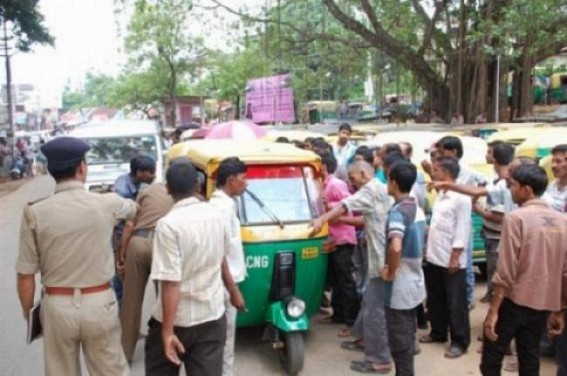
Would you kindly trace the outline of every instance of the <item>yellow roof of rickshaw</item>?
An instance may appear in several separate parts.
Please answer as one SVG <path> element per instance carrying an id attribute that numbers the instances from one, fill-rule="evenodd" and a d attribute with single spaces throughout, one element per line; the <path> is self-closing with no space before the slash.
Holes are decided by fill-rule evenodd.
<path id="1" fill-rule="evenodd" d="M 561 128 L 541 127 L 535 128 L 521 128 L 498 131 L 489 136 L 487 142 L 490 143 L 496 141 L 501 141 L 515 145 L 519 145 L 527 139 L 538 135 L 554 129 L 559 129 Z"/>
<path id="2" fill-rule="evenodd" d="M 567 128 L 547 128 L 547 131 L 541 133 L 530 137 L 516 147 L 516 156 L 524 156 L 533 158 L 538 156 L 538 149 L 551 149 L 557 145 L 567 143 Z"/>
<path id="3" fill-rule="evenodd" d="M 300 149 L 291 144 L 281 143 L 277 143 L 261 140 L 253 140 L 247 141 L 237 140 L 195 140 L 183 143 L 175 148 L 172 148 L 171 153 L 167 155 L 169 159 L 177 157 L 187 157 L 198 166 L 203 167 L 211 163 L 218 163 L 224 159 L 230 157 L 238 157 L 247 164 L 306 163 L 314 162 L 320 160 L 319 156 L 312 152 Z M 182 144 L 188 144 L 185 148 Z"/>

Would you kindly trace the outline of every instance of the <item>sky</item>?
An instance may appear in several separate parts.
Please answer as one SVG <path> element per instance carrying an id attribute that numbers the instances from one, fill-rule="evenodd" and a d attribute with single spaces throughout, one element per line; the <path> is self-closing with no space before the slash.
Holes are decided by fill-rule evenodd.
<path id="1" fill-rule="evenodd" d="M 32 84 L 36 87 L 42 107 L 55 107 L 60 100 L 62 90 L 68 83 L 73 88 L 79 88 L 83 81 L 85 74 L 90 71 L 114 75 L 118 74 L 126 57 L 120 52 L 122 47 L 122 38 L 118 36 L 118 29 L 114 12 L 114 0 L 39 0 L 39 7 L 45 18 L 45 24 L 55 39 L 55 47 L 34 46 L 31 53 L 16 53 L 12 58 L 12 75 L 14 84 Z M 225 4 L 236 7 L 245 1 L 248 6 L 256 6 L 265 4 L 267 0 L 222 0 Z M 218 45 L 222 35 L 213 33 L 209 38 L 208 44 Z M 2 67 L 0 82 L 5 83 L 5 72 Z"/>

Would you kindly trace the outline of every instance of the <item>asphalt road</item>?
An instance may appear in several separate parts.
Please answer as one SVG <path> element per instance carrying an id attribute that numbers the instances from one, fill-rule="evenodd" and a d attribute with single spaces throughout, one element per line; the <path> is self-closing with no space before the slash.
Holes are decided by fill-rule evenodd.
<path id="1" fill-rule="evenodd" d="M 16 280 L 14 268 L 17 253 L 19 229 L 22 209 L 26 203 L 48 195 L 53 191 L 54 181 L 46 176 L 41 176 L 29 182 L 13 193 L 0 197 L 0 375 L 7 376 L 43 375 L 42 340 L 37 341 L 30 345 L 25 344 L 25 326 L 16 292 Z M 329 376 L 356 375 L 348 369 L 350 361 L 361 359 L 362 354 L 341 350 L 339 346 L 342 339 L 336 335 L 339 326 L 320 324 L 316 316 L 312 321 L 312 328 L 305 336 L 305 345 L 306 349 L 304 375 L 322 375 Z M 471 313 L 472 334 L 473 342 L 467 354 L 457 360 L 448 360 L 443 357 L 444 345 L 438 344 L 422 345 L 420 354 L 416 356 L 416 375 L 479 375 L 478 367 L 480 356 L 477 351 L 481 344 L 475 340 L 479 333 L 487 306 L 477 302 L 485 289 L 484 284 L 479 284 L 476 289 L 477 307 Z M 237 332 L 235 371 L 236 376 L 246 376 L 283 375 L 276 352 L 270 348 L 270 344 L 261 342 L 262 329 L 243 329 Z M 131 375 L 143 375 L 143 340 L 140 340 L 133 361 Z M 542 359 L 541 375 L 555 375 L 555 366 L 552 360 Z M 153 291 L 148 289 L 143 315 L 148 318 L 155 300 Z"/>

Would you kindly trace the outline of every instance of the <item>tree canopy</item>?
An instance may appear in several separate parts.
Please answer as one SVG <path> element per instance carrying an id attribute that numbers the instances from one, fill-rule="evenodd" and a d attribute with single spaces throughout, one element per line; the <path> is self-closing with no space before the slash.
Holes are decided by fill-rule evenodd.
<path id="1" fill-rule="evenodd" d="M 44 17 L 37 8 L 37 0 L 0 0 L 0 18 L 2 22 L 10 21 L 12 24 L 12 33 L 16 40 L 16 48 L 22 51 L 28 51 L 34 43 L 54 45 L 54 39 L 50 34 L 44 23 Z"/>

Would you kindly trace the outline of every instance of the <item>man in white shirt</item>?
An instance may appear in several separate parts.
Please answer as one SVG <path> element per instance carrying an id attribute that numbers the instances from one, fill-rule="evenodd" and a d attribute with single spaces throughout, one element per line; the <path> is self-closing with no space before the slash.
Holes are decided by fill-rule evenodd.
<path id="1" fill-rule="evenodd" d="M 450 333 L 450 346 L 445 353 L 446 358 L 456 358 L 463 355 L 470 344 L 470 324 L 466 296 L 466 272 L 468 255 L 465 250 L 469 237 L 469 231 L 471 224 L 471 199 L 464 195 L 451 191 L 441 192 L 435 200 L 427 244 L 426 259 L 428 263 L 426 271 L 427 302 L 431 324 L 430 334 L 420 338 L 421 343 L 446 342 L 448 329 Z M 433 164 L 432 174 L 434 179 L 438 181 L 455 181 L 459 171 L 458 160 L 451 158 L 443 158 Z"/>
<path id="2" fill-rule="evenodd" d="M 352 127 L 347 123 L 343 123 L 339 128 L 338 135 L 338 139 L 336 143 L 332 145 L 333 151 L 334 156 L 337 161 L 339 169 L 346 171 L 354 156 L 356 150 L 356 146 L 350 141 L 350 137 L 352 133 Z"/>
<path id="3" fill-rule="evenodd" d="M 440 157 L 459 159 L 459 174 L 456 180 L 456 184 L 478 186 L 483 186 L 487 183 L 485 178 L 477 172 L 468 168 L 465 163 L 462 162 L 462 158 L 464 153 L 463 145 L 460 139 L 454 136 L 445 136 L 438 141 Z M 474 293 L 475 279 L 472 256 L 473 246 L 473 230 L 472 225 L 469 229 L 469 239 L 465 249 L 468 258 L 467 271 L 467 300 L 469 308 L 473 309 L 474 305 L 473 298 Z"/>
<path id="4" fill-rule="evenodd" d="M 235 157 L 225 159 L 221 162 L 217 171 L 216 185 L 217 189 L 213 192 L 210 203 L 222 211 L 229 226 L 230 235 L 228 252 L 226 257 L 230 272 L 235 284 L 243 282 L 246 276 L 246 268 L 243 248 L 240 231 L 240 222 L 238 218 L 237 211 L 236 197 L 244 193 L 247 187 L 246 176 L 247 167 L 242 161 Z M 228 291 L 225 295 L 225 303 L 227 323 L 227 334 L 223 357 L 223 376 L 233 376 L 234 350 L 237 310 L 230 302 Z"/>
<path id="5" fill-rule="evenodd" d="M 567 144 L 556 145 L 552 150 L 552 172 L 556 180 L 550 183 L 546 191 L 542 197 L 543 200 L 555 210 L 563 213 L 567 213 Z"/>
<path id="6" fill-rule="evenodd" d="M 198 185 L 197 170 L 189 163 L 179 163 L 170 167 L 166 174 L 167 188 L 175 203 L 169 213 L 158 221 L 155 232 L 150 279 L 159 282 L 158 303 L 150 321 L 145 350 L 145 370 L 147 375 L 178 375 L 182 361 L 187 373 L 193 375 L 222 376 L 223 349 L 226 341 L 226 323 L 224 297 L 224 286 L 230 292 L 232 304 L 241 310 L 245 306 L 242 297 L 232 278 L 225 258 L 230 240 L 230 233 L 224 214 L 211 204 L 200 201 L 195 196 Z"/>

